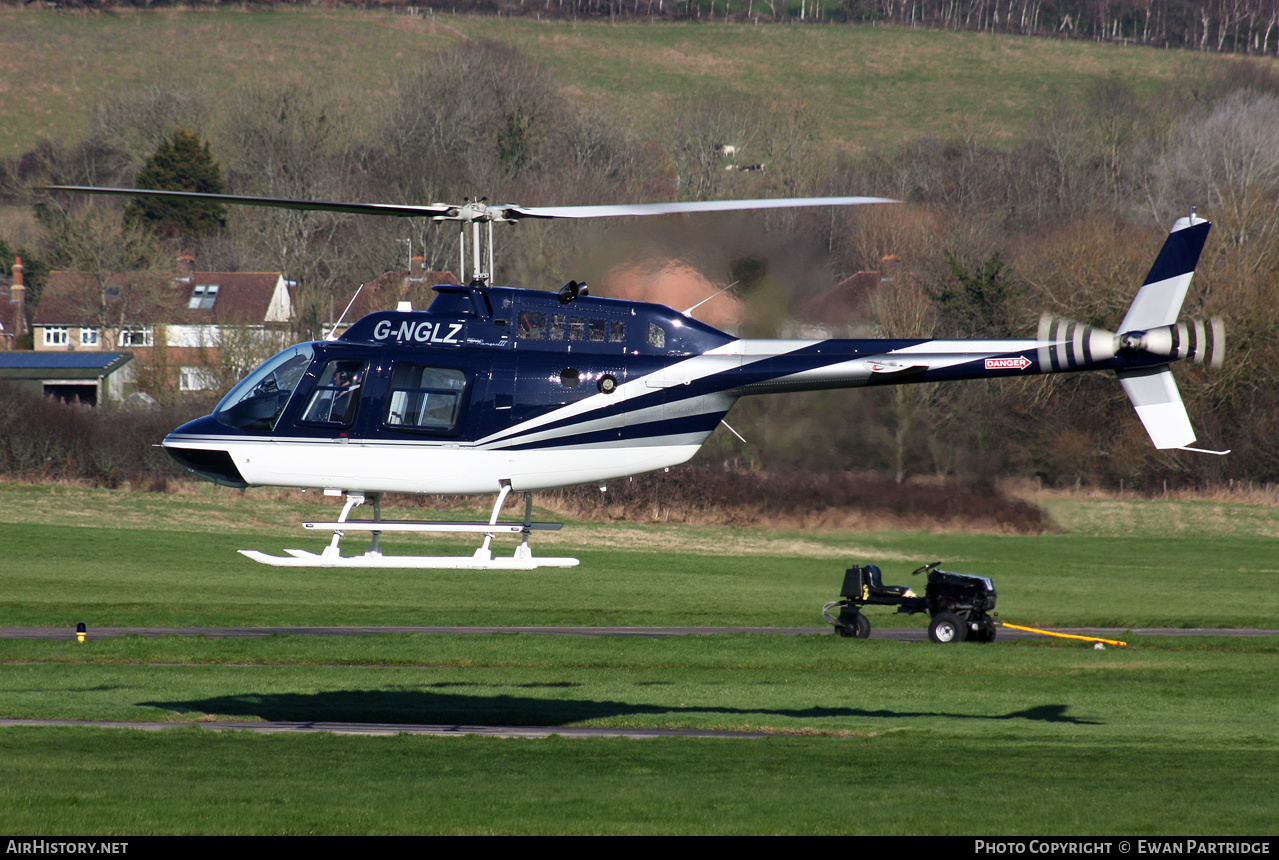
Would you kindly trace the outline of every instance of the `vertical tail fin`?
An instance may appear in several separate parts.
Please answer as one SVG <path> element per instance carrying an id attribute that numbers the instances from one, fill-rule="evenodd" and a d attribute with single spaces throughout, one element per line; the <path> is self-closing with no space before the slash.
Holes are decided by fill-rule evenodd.
<path id="1" fill-rule="evenodd" d="M 1157 367 L 1117 372 L 1121 383 L 1153 443 L 1157 449 L 1182 448 L 1194 443 L 1196 436 L 1169 366 L 1162 365 Z"/>
<path id="2" fill-rule="evenodd" d="M 1211 223 L 1194 215 L 1176 220 L 1170 234 L 1119 328 L 1122 333 L 1169 325 L 1176 322 L 1210 228 Z"/>
<path id="3" fill-rule="evenodd" d="M 1210 222 L 1192 215 L 1176 221 L 1169 236 L 1119 328 L 1121 338 L 1130 333 L 1143 333 L 1135 342 L 1145 345 L 1147 330 L 1173 326 L 1176 322 L 1211 226 Z M 1192 444 L 1196 437 L 1169 365 L 1169 364 L 1118 371 L 1117 375 L 1155 447 L 1159 449 L 1182 448 Z M 1169 352 L 1176 358 L 1176 343 Z"/>

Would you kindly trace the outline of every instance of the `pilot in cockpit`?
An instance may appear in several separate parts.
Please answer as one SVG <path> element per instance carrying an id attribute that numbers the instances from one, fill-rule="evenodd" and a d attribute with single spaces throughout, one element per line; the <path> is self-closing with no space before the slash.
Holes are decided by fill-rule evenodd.
<path id="1" fill-rule="evenodd" d="M 353 419 L 361 381 L 359 373 L 339 367 L 335 372 L 332 383 L 334 388 L 332 405 L 329 420 L 335 423 L 347 424 Z"/>

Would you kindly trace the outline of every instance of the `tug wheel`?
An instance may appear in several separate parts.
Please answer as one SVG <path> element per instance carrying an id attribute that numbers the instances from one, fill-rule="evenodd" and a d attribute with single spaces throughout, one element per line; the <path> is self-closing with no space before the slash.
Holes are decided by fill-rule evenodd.
<path id="1" fill-rule="evenodd" d="M 968 628 L 966 623 L 954 613 L 948 612 L 941 612 L 934 616 L 929 626 L 929 638 L 933 643 L 945 644 L 963 642 L 967 638 Z"/>
<path id="2" fill-rule="evenodd" d="M 995 641 L 997 628 L 993 622 L 987 618 L 982 620 L 978 624 L 978 629 L 970 634 L 970 641 L 981 643 L 990 643 Z"/>
<path id="3" fill-rule="evenodd" d="M 870 638 L 871 624 L 864 614 L 856 611 L 851 613 L 846 611 L 841 613 L 840 623 L 835 626 L 835 630 L 840 636 L 848 638 L 859 638 L 863 639 Z"/>

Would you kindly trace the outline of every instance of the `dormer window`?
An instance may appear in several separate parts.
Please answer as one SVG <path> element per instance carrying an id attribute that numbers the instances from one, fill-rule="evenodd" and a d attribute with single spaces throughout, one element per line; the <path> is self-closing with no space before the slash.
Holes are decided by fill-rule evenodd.
<path id="1" fill-rule="evenodd" d="M 193 289 L 191 297 L 188 304 L 188 309 L 203 310 L 212 309 L 216 300 L 217 294 L 220 286 L 216 284 L 196 284 Z"/>

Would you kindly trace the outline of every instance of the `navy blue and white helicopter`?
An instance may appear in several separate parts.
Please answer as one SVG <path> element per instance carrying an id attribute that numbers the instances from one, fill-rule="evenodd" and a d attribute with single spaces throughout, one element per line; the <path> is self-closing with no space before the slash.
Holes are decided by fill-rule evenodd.
<path id="1" fill-rule="evenodd" d="M 268 486 L 312 488 L 347 499 L 338 520 L 303 524 L 334 535 L 321 554 L 289 549 L 283 557 L 241 550 L 256 561 L 283 566 L 514 569 L 577 565 L 577 559 L 534 557 L 528 540 L 533 530 L 560 527 L 531 521 L 533 492 L 611 480 L 686 463 L 743 395 L 1102 370 L 1115 371 L 1157 449 L 1188 449 L 1196 438 L 1169 367 L 1180 359 L 1219 364 L 1224 340 L 1220 321 L 1176 321 L 1211 224 L 1193 214 L 1178 220 L 1116 333 L 1045 315 L 1035 339 L 976 340 L 884 339 L 767 340 L 738 338 L 664 305 L 595 297 L 574 281 L 557 292 L 492 286 L 492 224 L 524 218 L 578 218 L 894 202 L 861 197 L 538 208 L 483 204 L 416 206 L 321 202 L 206 194 L 60 186 L 49 190 L 206 199 L 242 204 L 459 221 L 462 227 L 462 265 L 466 265 L 466 226 L 471 224 L 472 274 L 465 284 L 438 286 L 430 308 L 372 312 L 335 339 L 298 344 L 271 358 L 232 389 L 211 414 L 170 432 L 162 444 L 177 461 L 208 480 L 231 487 Z M 488 523 L 384 521 L 381 517 L 380 496 L 385 493 L 498 494 Z M 388 531 L 455 531 L 485 535 L 472 557 L 383 556 L 377 536 Z M 339 541 L 349 531 L 372 532 L 372 542 L 362 555 L 342 556 Z M 498 522 L 503 503 L 512 491 L 526 495 L 523 522 Z M 522 535 L 513 557 L 494 557 L 490 541 L 499 533 Z M 371 501 L 373 520 L 349 520 L 353 508 Z"/>

